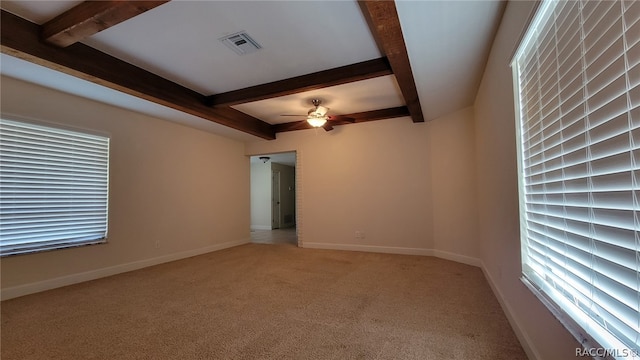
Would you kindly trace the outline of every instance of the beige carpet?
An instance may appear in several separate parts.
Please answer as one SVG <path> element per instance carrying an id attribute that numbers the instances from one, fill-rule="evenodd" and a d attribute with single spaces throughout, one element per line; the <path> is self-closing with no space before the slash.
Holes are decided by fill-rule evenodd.
<path id="1" fill-rule="evenodd" d="M 1 360 L 24 359 L 491 359 L 527 359 L 479 268 L 429 257 L 302 249 L 289 245 L 271 245 L 251 244 L 98 280 L 6 301 L 1 303 Z"/>

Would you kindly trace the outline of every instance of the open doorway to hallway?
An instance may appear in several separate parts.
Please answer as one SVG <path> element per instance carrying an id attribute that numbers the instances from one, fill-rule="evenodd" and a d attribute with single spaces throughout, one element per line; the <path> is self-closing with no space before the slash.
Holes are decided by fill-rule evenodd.
<path id="1" fill-rule="evenodd" d="M 296 233 L 296 153 L 292 152 L 280 153 L 251 156 L 250 166 L 251 188 L 251 241 L 258 243 L 288 243 L 297 245 L 298 241 Z"/>

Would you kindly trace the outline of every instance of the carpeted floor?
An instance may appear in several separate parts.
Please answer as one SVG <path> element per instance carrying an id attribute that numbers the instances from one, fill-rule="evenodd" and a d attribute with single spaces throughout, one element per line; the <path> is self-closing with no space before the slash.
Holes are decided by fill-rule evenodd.
<path id="1" fill-rule="evenodd" d="M 1 356 L 2 360 L 25 359 L 473 359 L 527 359 L 479 268 L 430 257 L 303 249 L 287 244 L 272 245 L 250 244 L 119 275 L 1 302 Z"/>

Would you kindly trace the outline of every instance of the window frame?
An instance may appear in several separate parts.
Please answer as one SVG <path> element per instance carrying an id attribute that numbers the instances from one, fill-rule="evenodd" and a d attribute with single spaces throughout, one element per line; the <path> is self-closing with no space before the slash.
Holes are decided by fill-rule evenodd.
<path id="1" fill-rule="evenodd" d="M 604 354 L 600 353 L 596 354 L 601 358 L 616 359 L 632 358 L 639 356 L 636 349 L 632 349 L 607 331 L 602 331 L 601 326 L 596 321 L 585 315 L 564 296 L 528 266 L 527 261 L 528 254 L 527 223 L 527 215 L 525 186 L 524 155 L 521 112 L 520 83 L 520 70 L 518 64 L 519 54 L 527 47 L 531 37 L 530 33 L 536 29 L 553 1 L 549 0 L 544 0 L 533 10 L 533 17 L 529 20 L 528 25 L 510 62 L 512 69 L 516 134 L 516 149 L 517 159 L 519 202 L 521 248 L 522 282 L 550 311 L 579 342 L 584 349 L 593 353 L 604 350 Z M 587 86 L 583 84 L 582 90 Z M 613 351 L 607 354 L 607 350 Z M 631 91 L 628 87 L 626 91 Z"/>
<path id="2" fill-rule="evenodd" d="M 0 121 L 6 121 L 10 123 L 16 123 L 20 125 L 54 133 L 67 134 L 73 136 L 97 139 L 106 143 L 104 146 L 105 163 L 104 176 L 104 202 L 95 202 L 104 206 L 104 227 L 103 236 L 95 237 L 88 239 L 77 240 L 60 237 L 49 244 L 45 243 L 30 246 L 27 242 L 24 247 L 17 246 L 9 251 L 2 248 L 4 247 L 0 242 L 0 258 L 31 254 L 94 245 L 104 244 L 108 243 L 110 199 L 110 170 L 111 148 L 111 134 L 102 131 L 98 131 L 81 127 L 72 126 L 26 117 L 10 114 L 2 113 L 0 116 Z M 0 180 L 3 174 L 0 171 Z"/>

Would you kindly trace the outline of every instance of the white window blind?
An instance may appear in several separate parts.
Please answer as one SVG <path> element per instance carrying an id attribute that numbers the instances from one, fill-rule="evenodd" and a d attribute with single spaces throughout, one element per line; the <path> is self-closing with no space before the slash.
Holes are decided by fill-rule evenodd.
<path id="1" fill-rule="evenodd" d="M 5 256 L 102 242 L 106 240 L 107 226 L 109 138 L 9 120 L 0 119 L 0 255 Z"/>
<path id="2" fill-rule="evenodd" d="M 633 354 L 640 355 L 640 84 L 640 1 L 619 1 L 546 1 L 542 3 L 515 56 L 513 64 L 518 96 L 520 146 L 523 269 L 525 277 L 532 282 L 602 346 L 621 351 L 608 354 L 620 358 Z"/>

